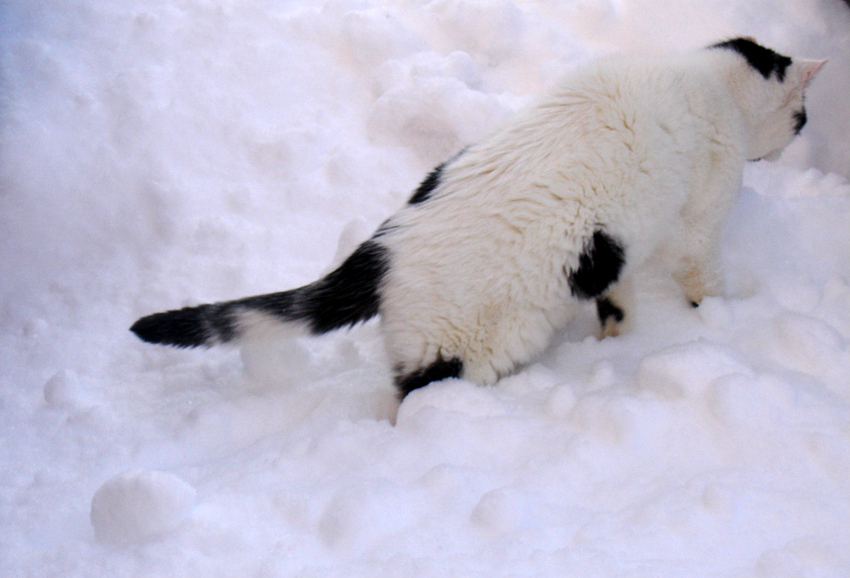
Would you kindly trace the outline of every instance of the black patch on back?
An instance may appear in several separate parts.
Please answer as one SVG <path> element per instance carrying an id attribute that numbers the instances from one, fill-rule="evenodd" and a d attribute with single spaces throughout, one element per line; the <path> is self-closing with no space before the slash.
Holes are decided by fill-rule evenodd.
<path id="1" fill-rule="evenodd" d="M 395 379 L 395 384 L 399 392 L 399 398 L 403 400 L 411 391 L 425 386 L 432 382 L 450 378 L 455 378 L 460 376 L 463 370 L 463 362 L 458 358 L 451 358 L 450 360 L 438 359 L 426 367 L 405 375 L 398 375 Z"/>
<path id="2" fill-rule="evenodd" d="M 306 286 L 286 292 L 247 298 L 233 303 L 251 308 L 289 320 L 302 320 L 307 322 L 315 335 L 370 319 L 378 313 L 380 306 L 380 288 L 389 265 L 389 250 L 372 239 L 360 245 L 338 268 L 323 278 Z"/>
<path id="3" fill-rule="evenodd" d="M 792 63 L 792 59 L 760 45 L 746 38 L 737 38 L 713 45 L 709 48 L 720 48 L 733 50 L 745 58 L 750 66 L 762 74 L 765 79 L 769 79 L 774 72 L 780 82 L 784 81 L 786 70 Z"/>
<path id="4" fill-rule="evenodd" d="M 597 297 L 603 294 L 608 287 L 618 279 L 625 261 L 625 254 L 624 249 L 618 242 L 601 230 L 597 230 L 586 244 L 582 253 L 579 257 L 578 267 L 568 272 L 568 280 L 573 296 L 582 299 L 588 299 Z"/>
<path id="5" fill-rule="evenodd" d="M 446 165 L 446 163 L 442 163 L 435 168 L 422 182 L 411 197 L 408 202 L 411 205 L 421 203 L 429 199 L 434 190 L 439 186 L 442 172 Z"/>
<path id="6" fill-rule="evenodd" d="M 805 108 L 801 109 L 801 110 L 794 113 L 793 117 L 795 121 L 794 128 L 795 135 L 799 135 L 801 131 L 807 122 L 807 114 Z"/>
<path id="7" fill-rule="evenodd" d="M 597 313 L 600 323 L 604 327 L 608 319 L 613 318 L 615 322 L 619 323 L 623 321 L 624 317 L 624 311 L 617 305 L 607 297 L 597 298 L 596 303 Z"/>

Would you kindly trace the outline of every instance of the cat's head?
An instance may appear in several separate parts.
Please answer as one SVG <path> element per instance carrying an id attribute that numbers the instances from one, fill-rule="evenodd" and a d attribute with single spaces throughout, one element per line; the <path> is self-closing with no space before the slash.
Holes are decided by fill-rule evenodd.
<path id="1" fill-rule="evenodd" d="M 727 80 L 732 88 L 744 116 L 749 139 L 748 159 L 775 159 L 802 129 L 808 119 L 804 103 L 804 91 L 827 61 L 817 60 L 793 59 L 761 46 L 749 38 L 737 38 L 710 46 L 710 50 L 727 51 L 731 65 L 727 69 Z"/>

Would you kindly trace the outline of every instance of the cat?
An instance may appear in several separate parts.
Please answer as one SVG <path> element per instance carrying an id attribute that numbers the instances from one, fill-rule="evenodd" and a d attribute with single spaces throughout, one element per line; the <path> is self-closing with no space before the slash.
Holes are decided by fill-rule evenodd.
<path id="1" fill-rule="evenodd" d="M 826 61 L 793 60 L 746 38 L 734 38 L 702 49 L 665 57 L 608 56 L 577 68 L 537 102 L 520 111 L 483 141 L 468 147 L 429 173 L 405 204 L 335 270 L 311 284 L 288 291 L 158 313 L 139 319 L 130 329 L 144 341 L 187 348 L 237 342 L 281 323 L 317 335 L 379 316 L 387 352 L 394 369 L 399 398 L 434 381 L 456 377 L 488 385 L 540 354 L 574 315 L 582 301 L 594 300 L 603 335 L 615 335 L 628 326 L 633 299 L 631 277 L 651 255 L 662 250 L 674 264 L 674 277 L 693 306 L 722 293 L 723 280 L 718 261 L 718 236 L 738 191 L 745 161 L 776 158 L 807 123 L 803 92 Z"/>

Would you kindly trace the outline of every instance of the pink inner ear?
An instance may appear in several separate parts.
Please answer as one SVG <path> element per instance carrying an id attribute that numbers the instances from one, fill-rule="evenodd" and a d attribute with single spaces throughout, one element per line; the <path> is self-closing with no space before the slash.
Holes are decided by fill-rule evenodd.
<path id="1" fill-rule="evenodd" d="M 808 86 L 822 67 L 826 64 L 827 60 L 822 60 L 818 61 L 811 61 L 807 62 L 803 71 L 803 85 Z"/>

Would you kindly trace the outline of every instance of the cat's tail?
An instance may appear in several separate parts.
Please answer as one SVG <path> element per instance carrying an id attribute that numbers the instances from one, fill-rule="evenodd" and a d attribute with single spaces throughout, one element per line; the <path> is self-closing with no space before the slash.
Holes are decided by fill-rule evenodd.
<path id="1" fill-rule="evenodd" d="M 373 239 L 364 243 L 336 269 L 320 280 L 299 288 L 283 292 L 249 297 L 233 301 L 209 304 L 152 314 L 136 321 L 130 329 L 141 339 L 147 342 L 182 347 L 198 347 L 238 341 L 269 321 L 286 323 L 299 322 L 305 325 L 312 334 L 319 334 L 366 320 L 376 315 L 380 308 L 380 288 L 388 267 L 388 250 Z"/>

